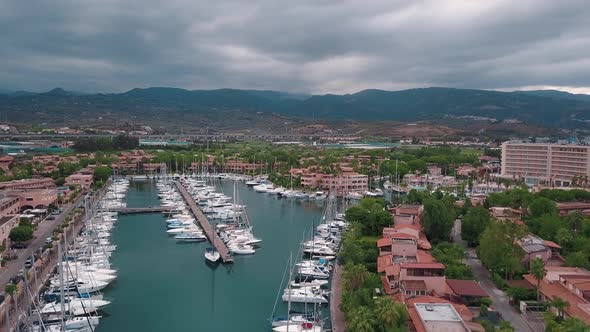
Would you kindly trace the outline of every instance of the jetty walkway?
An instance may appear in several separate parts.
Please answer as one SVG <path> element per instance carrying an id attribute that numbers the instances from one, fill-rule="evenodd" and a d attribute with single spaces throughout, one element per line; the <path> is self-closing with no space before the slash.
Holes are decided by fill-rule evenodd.
<path id="1" fill-rule="evenodd" d="M 232 263 L 233 259 L 226 245 L 219 237 L 208 220 L 197 205 L 194 200 L 180 182 L 176 181 L 175 180 L 175 184 L 187 204 L 200 225 L 211 244 L 213 245 L 220 254 L 222 259 L 223 263 Z"/>

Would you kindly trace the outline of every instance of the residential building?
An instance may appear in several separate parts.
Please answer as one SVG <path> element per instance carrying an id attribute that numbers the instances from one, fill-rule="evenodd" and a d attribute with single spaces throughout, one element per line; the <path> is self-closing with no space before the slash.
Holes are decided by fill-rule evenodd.
<path id="1" fill-rule="evenodd" d="M 73 174 L 65 178 L 65 186 L 80 186 L 82 189 L 87 190 L 90 188 L 93 182 L 93 175 L 77 174 Z"/>
<path id="2" fill-rule="evenodd" d="M 29 209 L 45 209 L 49 207 L 49 205 L 53 204 L 57 202 L 57 189 L 53 188 L 54 189 L 13 189 L 6 192 L 6 195 L 10 197 L 16 197 L 19 199 L 20 209 L 22 211 Z"/>
<path id="3" fill-rule="evenodd" d="M 429 251 L 431 247 L 423 232 L 419 222 L 423 207 L 418 205 L 400 205 L 392 210 L 394 214 L 393 219 L 396 220 L 394 227 L 383 229 L 383 237 L 377 241 L 379 256 L 377 262 L 377 271 L 384 274 L 381 279 L 386 293 L 392 293 L 398 290 L 406 297 L 436 294 L 445 294 L 447 290 L 444 273 L 444 265 L 435 261 Z"/>
<path id="4" fill-rule="evenodd" d="M 569 186 L 574 176 L 590 176 L 590 146 L 562 144 L 547 144 L 512 142 L 507 142 L 502 145 L 502 176 L 506 178 L 523 179 L 526 183 L 534 185 L 540 182 L 552 183 L 557 186 Z"/>
<path id="5" fill-rule="evenodd" d="M 530 266 L 530 262 L 536 259 L 542 259 L 546 266 L 558 266 L 562 265 L 563 259 L 560 255 L 560 246 L 554 242 L 545 240 L 531 233 L 529 233 L 518 243 L 524 252 L 523 265 L 528 268 Z"/>
<path id="6" fill-rule="evenodd" d="M 566 216 L 571 213 L 575 212 L 579 212 L 586 215 L 590 216 L 590 203 L 588 202 L 560 202 L 556 203 L 556 205 L 557 210 L 558 209 L 560 216 Z"/>
<path id="7" fill-rule="evenodd" d="M 143 166 L 144 172 L 148 173 L 165 172 L 167 167 L 165 163 L 144 163 Z"/>
<path id="8" fill-rule="evenodd" d="M 13 197 L 8 196 L 0 198 L 0 217 L 12 216 L 19 213 L 20 211 L 20 201 L 18 197 Z"/>
<path id="9" fill-rule="evenodd" d="M 487 293 L 481 286 L 478 281 L 470 280 L 446 279 L 447 287 L 447 292 L 451 299 L 455 300 L 462 303 L 467 303 L 467 304 L 479 301 L 483 298 L 490 297 Z"/>
<path id="10" fill-rule="evenodd" d="M 327 174 L 317 172 L 319 173 L 305 173 L 301 174 L 301 185 L 308 188 L 318 188 L 332 193 L 338 196 L 344 196 L 347 194 L 352 192 L 363 193 L 368 190 L 368 176 L 354 172 L 342 172 L 339 174 Z"/>
<path id="11" fill-rule="evenodd" d="M 558 297 L 570 303 L 564 310 L 565 316 L 576 317 L 582 320 L 587 324 L 590 324 L 590 271 L 581 268 L 571 267 L 558 267 L 546 266 L 546 275 L 540 283 L 539 291 L 541 296 L 541 300 L 551 301 Z M 536 287 L 538 281 L 530 273 L 523 276 L 530 284 Z"/>
<path id="12" fill-rule="evenodd" d="M 417 332 L 444 332 L 448 331 L 459 332 L 469 332 L 473 331 L 465 322 L 451 303 L 445 302 L 433 302 L 419 303 L 413 302 L 410 304 L 409 313 L 410 319 L 414 329 Z M 431 296 L 426 298 L 430 300 Z"/>
<path id="13" fill-rule="evenodd" d="M 37 189 L 50 188 L 54 188 L 55 186 L 53 179 L 46 177 L 41 178 L 27 179 L 8 181 L 4 182 L 0 182 L 0 190 L 5 189 Z"/>
<path id="14" fill-rule="evenodd" d="M 6 215 L 8 216 L 4 216 L 0 217 L 0 244 L 6 248 L 10 232 L 13 228 L 17 226 L 20 220 L 19 215 Z"/>

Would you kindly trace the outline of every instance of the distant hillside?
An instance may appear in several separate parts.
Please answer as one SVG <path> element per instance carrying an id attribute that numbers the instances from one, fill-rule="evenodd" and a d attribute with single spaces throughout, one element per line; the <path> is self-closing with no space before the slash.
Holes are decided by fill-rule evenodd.
<path id="1" fill-rule="evenodd" d="M 57 88 L 45 93 L 30 94 L 0 93 L 0 110 L 2 117 L 14 122 L 53 123 L 66 123 L 71 120 L 81 124 L 107 118 L 113 121 L 147 122 L 158 123 L 182 122 L 187 125 L 195 125 L 195 121 L 203 123 L 210 119 L 217 121 L 231 121 L 225 114 L 229 111 L 245 114 L 252 112 L 271 113 L 293 117 L 335 120 L 352 120 L 367 121 L 392 120 L 411 121 L 443 119 L 448 116 L 481 116 L 499 119 L 515 119 L 532 124 L 555 128 L 588 126 L 583 120 L 590 120 L 590 95 L 573 95 L 557 91 L 527 91 L 505 92 L 481 90 L 445 88 L 429 88 L 398 91 L 366 90 L 354 94 L 305 96 L 273 91 L 227 89 L 190 91 L 176 88 L 157 88 L 135 89 L 122 93 L 100 94 L 82 94 Z"/>
<path id="2" fill-rule="evenodd" d="M 586 101 L 590 102 L 590 95 L 582 94 L 574 94 L 562 91 L 556 90 L 532 90 L 528 91 L 515 91 L 515 92 L 532 95 L 560 99 L 570 99 L 577 100 Z"/>

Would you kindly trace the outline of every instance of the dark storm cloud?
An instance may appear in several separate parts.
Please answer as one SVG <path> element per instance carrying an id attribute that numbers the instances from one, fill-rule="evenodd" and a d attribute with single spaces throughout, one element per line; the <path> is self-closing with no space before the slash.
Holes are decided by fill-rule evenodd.
<path id="1" fill-rule="evenodd" d="M 590 7 L 586 1 L 523 0 L 519 1 L 441 1 L 343 1 L 313 0 L 287 1 L 265 0 L 260 1 L 132 0 L 56 0 L 20 1 L 4 0 L 0 12 L 0 88 L 46 90 L 56 86 L 85 91 L 121 91 L 135 87 L 158 86 L 174 86 L 188 88 L 236 87 L 313 92 L 351 92 L 366 88 L 397 89 L 426 86 L 447 86 L 498 89 L 529 87 L 560 87 L 578 91 L 590 91 Z"/>

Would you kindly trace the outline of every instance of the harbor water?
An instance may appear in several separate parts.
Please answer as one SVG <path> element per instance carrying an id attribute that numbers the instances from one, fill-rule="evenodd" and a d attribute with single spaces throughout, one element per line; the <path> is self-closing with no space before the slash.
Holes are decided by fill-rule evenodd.
<path id="1" fill-rule="evenodd" d="M 119 247 L 111 259 L 113 267 L 118 269 L 118 278 L 105 292 L 105 297 L 113 301 L 107 308 L 98 328 L 98 332 L 161 331 L 230 331 L 251 332 L 269 331 L 269 320 L 290 253 L 296 254 L 304 235 L 309 237 L 313 225 L 320 221 L 324 206 L 314 201 L 301 202 L 258 193 L 239 182 L 240 199 L 244 203 L 256 237 L 263 239 L 261 246 L 252 256 L 236 256 L 234 264 L 212 268 L 205 263 L 203 255 L 208 242 L 180 244 L 166 234 L 165 218 L 161 213 L 121 215 L 112 235 L 112 242 Z M 146 181 L 132 181 L 126 198 L 128 207 L 145 207 L 158 205 L 157 192 L 154 183 Z M 232 195 L 234 183 L 228 181 L 218 184 L 225 194 Z M 286 315 L 286 305 L 279 300 L 279 315 Z"/>

